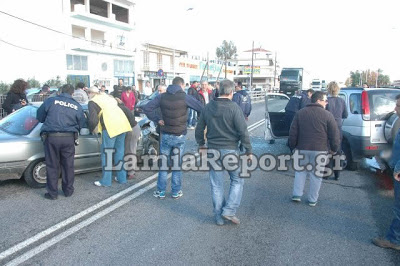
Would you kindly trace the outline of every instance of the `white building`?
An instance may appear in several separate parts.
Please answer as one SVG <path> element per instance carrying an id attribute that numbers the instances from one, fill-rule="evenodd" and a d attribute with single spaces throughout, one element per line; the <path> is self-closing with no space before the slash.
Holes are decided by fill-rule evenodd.
<path id="1" fill-rule="evenodd" d="M 88 86 L 96 84 L 105 84 L 110 91 L 119 78 L 123 78 L 126 84 L 134 84 L 134 2 L 129 0 L 40 0 L 40 7 L 37 1 L 7 0 L 1 3 L 1 9 L 10 14 L 29 21 L 25 22 L 5 15 L 0 15 L 0 23 L 10 26 L 2 28 L 3 37 L 9 44 L 1 43 L 0 53 L 3 59 L 2 70 L 3 81 L 11 82 L 15 79 L 34 77 L 42 83 L 49 79 L 59 76 L 64 80 L 75 83 L 82 80 Z"/>
<path id="2" fill-rule="evenodd" d="M 170 85 L 174 77 L 179 76 L 183 78 L 185 82 L 189 84 L 194 81 L 207 80 L 211 83 L 213 83 L 217 80 L 219 75 L 219 80 L 224 79 L 225 75 L 225 67 L 222 62 L 215 59 L 208 60 L 208 68 L 207 65 L 207 56 L 191 55 L 186 51 L 158 45 L 154 44 L 146 43 L 140 46 L 137 55 L 136 60 L 137 86 L 141 92 L 147 80 L 150 82 L 152 88 L 156 88 L 157 85 L 162 84 Z M 227 73 L 227 78 L 233 80 L 235 68 L 232 62 L 228 62 Z"/>
<path id="3" fill-rule="evenodd" d="M 180 58 L 188 54 L 186 51 L 176 49 L 148 43 L 140 45 L 137 55 L 137 65 L 136 69 L 137 77 L 137 86 L 141 92 L 147 80 L 150 82 L 152 88 L 156 88 L 157 85 L 162 84 L 170 85 L 173 79 L 176 76 L 180 76 L 184 78 L 184 71 L 178 67 Z"/>
<path id="4" fill-rule="evenodd" d="M 254 88 L 261 88 L 264 90 L 268 90 L 274 87 L 274 78 L 275 80 L 275 87 L 279 86 L 278 78 L 280 71 L 279 65 L 275 67 L 275 59 L 271 56 L 271 52 L 267 50 L 260 48 L 254 48 L 253 53 L 253 78 L 252 83 Z M 236 59 L 231 61 L 235 62 L 237 66 L 236 71 L 234 78 L 234 82 L 241 82 L 247 88 L 249 88 L 251 83 L 252 50 L 248 50 L 243 52 L 238 55 Z"/>

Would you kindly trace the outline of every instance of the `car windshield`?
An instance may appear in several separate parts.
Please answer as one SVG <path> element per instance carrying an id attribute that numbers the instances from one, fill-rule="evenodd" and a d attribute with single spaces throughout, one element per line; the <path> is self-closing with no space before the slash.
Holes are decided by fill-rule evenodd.
<path id="1" fill-rule="evenodd" d="M 298 81 L 298 77 L 299 73 L 296 71 L 282 71 L 280 79 L 283 81 Z"/>
<path id="2" fill-rule="evenodd" d="M 396 105 L 396 101 L 395 99 L 396 97 L 400 92 L 394 91 L 386 91 L 379 90 L 375 91 L 370 91 L 368 92 L 371 111 L 371 120 L 384 120 L 388 113 L 389 113 L 393 111 Z"/>
<path id="3" fill-rule="evenodd" d="M 17 135 L 28 135 L 36 126 L 40 122 L 36 118 L 37 107 L 29 105 L 14 112 L 0 120 L 0 130 L 10 134 Z"/>

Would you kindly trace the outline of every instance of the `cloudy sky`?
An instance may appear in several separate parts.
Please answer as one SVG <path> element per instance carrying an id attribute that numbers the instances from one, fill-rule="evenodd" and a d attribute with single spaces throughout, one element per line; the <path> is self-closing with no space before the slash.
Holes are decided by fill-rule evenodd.
<path id="1" fill-rule="evenodd" d="M 351 70 L 381 69 L 393 79 L 400 79 L 399 67 L 400 61 L 400 21 L 398 14 L 400 7 L 400 0 L 382 0 L 378 1 L 364 0 L 248 0 L 244 1 L 210 0 L 138 0 L 136 7 L 136 27 L 139 40 L 151 42 L 197 53 L 215 53 L 216 47 L 220 45 L 224 39 L 234 41 L 239 51 L 250 50 L 253 41 L 259 46 L 277 53 L 281 67 L 303 67 L 311 77 L 329 80 L 345 81 Z"/>

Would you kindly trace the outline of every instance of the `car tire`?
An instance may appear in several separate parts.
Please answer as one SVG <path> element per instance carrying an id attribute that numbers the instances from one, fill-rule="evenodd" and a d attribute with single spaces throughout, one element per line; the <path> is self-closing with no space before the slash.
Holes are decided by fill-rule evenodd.
<path id="1" fill-rule="evenodd" d="M 351 148 L 348 142 L 344 139 L 343 142 L 343 151 L 346 157 L 346 164 L 347 162 L 346 168 L 347 170 L 354 171 L 358 170 L 358 166 L 359 166 L 358 162 L 353 161 L 351 150 Z"/>
<path id="2" fill-rule="evenodd" d="M 34 161 L 29 165 L 25 171 L 23 176 L 24 176 L 25 181 L 28 185 L 29 186 L 33 188 L 42 188 L 46 186 L 46 181 L 47 183 L 46 176 L 46 165 L 44 159 L 40 159 L 35 161 Z"/>
<path id="3" fill-rule="evenodd" d="M 160 154 L 159 145 L 159 141 L 158 141 L 154 139 L 150 139 L 149 145 L 147 149 L 147 150 L 150 155 L 154 155 L 158 156 Z M 155 162 L 156 164 L 158 159 L 154 161 L 152 160 L 149 161 L 149 165 L 152 166 Z"/>

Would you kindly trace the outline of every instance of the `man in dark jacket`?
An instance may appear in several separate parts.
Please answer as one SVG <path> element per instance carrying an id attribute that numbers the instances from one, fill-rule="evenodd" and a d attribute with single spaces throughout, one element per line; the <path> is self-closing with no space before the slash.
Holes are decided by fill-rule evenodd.
<path id="1" fill-rule="evenodd" d="M 125 87 L 123 84 L 123 79 L 119 79 L 118 81 L 118 85 L 114 85 L 112 95 L 116 98 L 122 99 L 121 98 L 122 92 L 124 92 L 126 88 Z"/>
<path id="2" fill-rule="evenodd" d="M 221 163 L 225 155 L 232 154 L 239 157 L 238 143 L 246 150 L 246 154 L 251 154 L 252 149 L 246 124 L 243 113 L 237 104 L 232 101 L 235 84 L 229 80 L 223 80 L 220 84 L 219 97 L 209 103 L 205 108 L 201 115 L 195 132 L 196 140 L 202 153 L 205 148 L 205 144 L 204 131 L 207 126 L 207 148 L 215 150 L 220 153 L 220 158 L 215 162 Z M 223 189 L 224 181 L 224 172 L 217 170 L 210 166 L 210 177 L 214 211 L 217 225 L 224 225 L 222 217 L 236 224 L 240 224 L 240 220 L 236 217 L 236 211 L 240 204 L 242 193 L 244 180 L 239 175 L 240 171 L 240 164 L 237 169 L 232 171 L 228 171 L 231 181 L 229 195 L 225 202 Z"/>
<path id="3" fill-rule="evenodd" d="M 189 108 L 187 124 L 188 129 L 194 129 L 196 125 L 197 121 L 197 116 L 195 110 Z M 191 96 L 197 100 L 199 100 L 199 95 L 197 89 L 198 86 L 198 82 L 196 81 L 195 80 L 189 88 L 187 94 Z"/>
<path id="4" fill-rule="evenodd" d="M 58 195 L 58 181 L 60 170 L 62 174 L 62 189 L 66 197 L 72 196 L 74 189 L 74 166 L 75 144 L 75 138 L 80 130 L 84 126 L 85 120 L 83 110 L 80 104 L 71 97 L 74 92 L 74 86 L 67 84 L 62 87 L 62 94 L 58 96 L 49 98 L 41 105 L 37 112 L 37 117 L 38 121 L 43 123 L 41 130 L 41 135 L 44 140 L 44 148 L 46 165 L 47 185 L 47 193 L 43 196 L 47 199 L 57 199 Z"/>
<path id="5" fill-rule="evenodd" d="M 167 91 L 159 95 L 144 106 L 143 110 L 149 119 L 153 121 L 157 121 L 161 128 L 161 134 L 160 155 L 167 159 L 169 161 L 173 150 L 179 150 L 179 165 L 181 165 L 187 130 L 187 109 L 189 107 L 199 112 L 203 110 L 201 103 L 192 97 L 186 94 L 183 89 L 185 84 L 183 79 L 179 77 L 175 77 L 173 80 L 172 85 L 168 86 Z M 153 195 L 158 198 L 164 199 L 168 172 L 165 170 L 160 169 L 158 177 L 157 188 Z M 172 198 L 177 199 L 183 195 L 181 188 L 181 171 L 174 171 L 172 173 L 171 183 L 172 191 Z M 160 106 L 161 110 L 162 118 L 158 115 L 156 111 Z"/>
<path id="6" fill-rule="evenodd" d="M 252 109 L 251 100 L 251 98 L 247 91 L 243 90 L 242 89 L 240 86 L 237 86 L 236 89 L 237 90 L 236 93 L 234 93 L 232 101 L 237 103 L 240 108 L 242 109 L 244 116 L 246 120 L 247 121 Z"/>
<path id="7" fill-rule="evenodd" d="M 295 176 L 292 201 L 300 201 L 303 194 L 307 173 L 310 173 L 310 186 L 308 200 L 310 206 L 316 206 L 325 166 L 328 153 L 336 153 L 339 149 L 340 144 L 338 127 L 332 114 L 325 110 L 327 103 L 327 97 L 325 93 L 318 91 L 311 96 L 311 103 L 304 108 L 297 112 L 291 125 L 289 133 L 289 146 L 291 150 L 297 149 L 300 155 L 305 157 L 298 161 L 299 166 L 305 168 L 301 171 L 296 169 Z"/>

